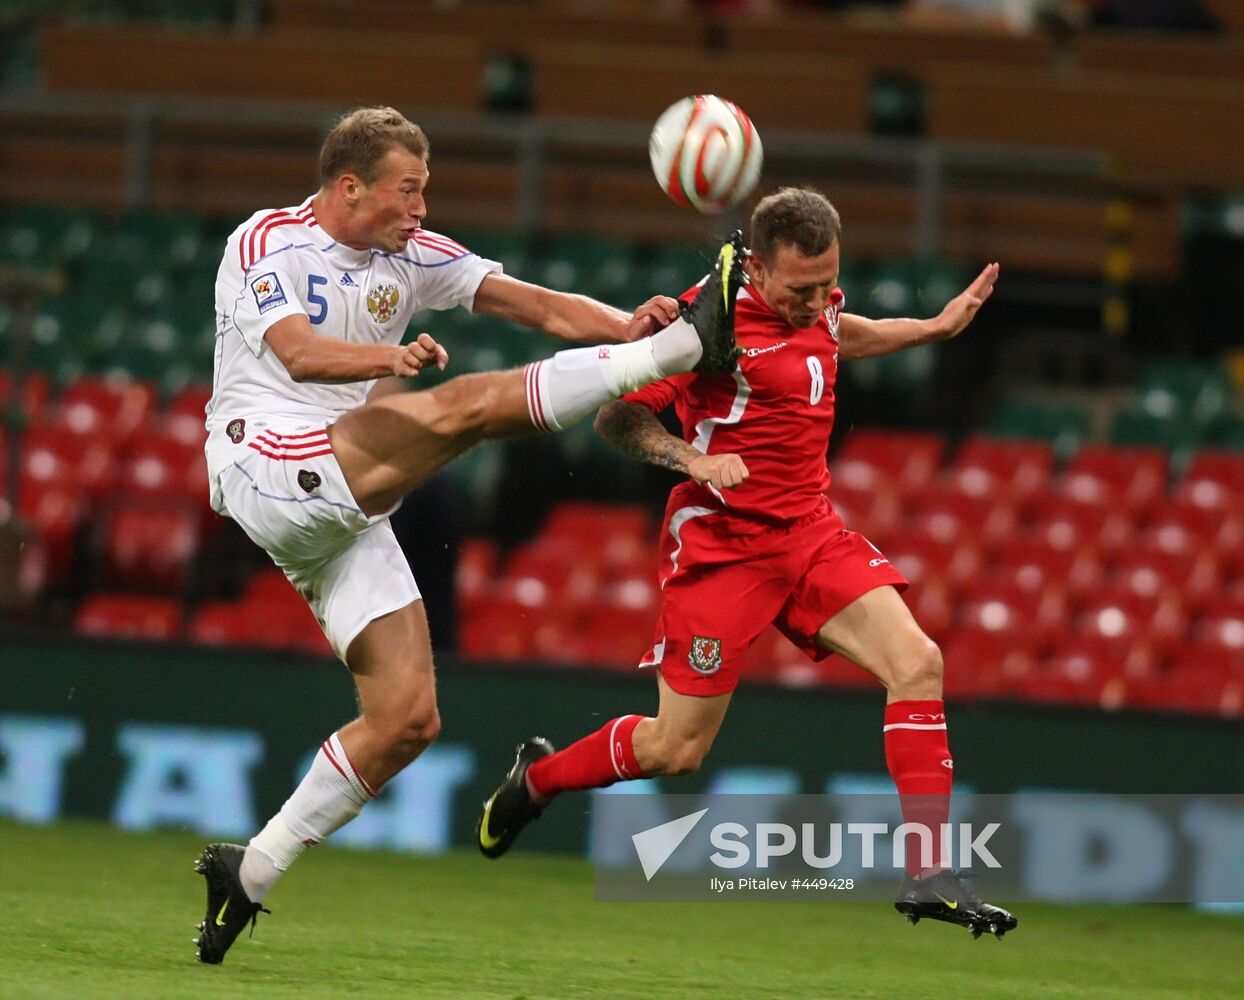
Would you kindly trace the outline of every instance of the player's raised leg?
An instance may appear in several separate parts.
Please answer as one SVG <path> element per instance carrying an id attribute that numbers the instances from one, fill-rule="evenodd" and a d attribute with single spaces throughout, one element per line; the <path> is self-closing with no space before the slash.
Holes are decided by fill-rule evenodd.
<path id="1" fill-rule="evenodd" d="M 545 739 L 531 738 L 518 746 L 516 762 L 495 792 L 486 801 L 477 823 L 477 843 L 486 857 L 497 858 L 507 851 L 523 828 L 561 792 L 610 786 L 616 782 L 656 776 L 689 774 L 698 769 L 715 740 L 729 705 L 731 694 L 702 697 L 678 694 L 659 675 L 660 699 L 656 718 L 636 715 L 620 716 L 557 753 Z"/>
<path id="2" fill-rule="evenodd" d="M 432 657 L 423 602 L 419 600 L 370 622 L 349 645 L 345 658 L 355 680 L 362 715 L 329 736 L 315 756 L 310 769 L 285 803 L 248 845 L 209 844 L 195 867 L 207 878 L 208 909 L 198 941 L 200 962 L 219 964 L 240 932 L 262 910 L 262 902 L 277 880 L 303 852 L 352 820 L 389 780 L 412 761 L 438 737 L 440 725 L 436 704 Z"/>
<path id="3" fill-rule="evenodd" d="M 596 411 L 604 403 L 668 375 L 691 371 L 717 374 L 732 371 L 739 353 L 733 332 L 735 298 L 743 282 L 744 248 L 738 231 L 720 249 L 714 269 L 683 317 L 651 336 L 632 343 L 567 350 L 522 369 L 461 376 L 425 392 L 394 394 L 343 415 L 330 429 L 331 446 L 361 509 L 368 515 L 386 511 L 445 464 L 481 440 L 562 430 Z"/>
<path id="4" fill-rule="evenodd" d="M 888 691 L 883 728 L 886 763 L 899 793 L 904 821 L 929 829 L 928 843 L 936 845 L 943 824 L 948 821 L 953 778 L 953 760 L 948 745 L 945 707 L 942 699 L 943 661 L 937 645 L 923 633 L 894 587 L 882 586 L 863 594 L 823 625 L 816 635 L 819 644 L 846 656 L 878 678 Z M 914 923 L 924 916 L 967 926 L 976 937 L 986 928 L 1000 936 L 1018 925 L 1015 917 L 1005 910 L 982 901 L 966 885 L 961 874 L 936 865 L 942 851 L 934 849 L 931 868 L 922 866 L 919 837 L 912 836 L 907 843 L 907 872 L 895 907 Z"/>

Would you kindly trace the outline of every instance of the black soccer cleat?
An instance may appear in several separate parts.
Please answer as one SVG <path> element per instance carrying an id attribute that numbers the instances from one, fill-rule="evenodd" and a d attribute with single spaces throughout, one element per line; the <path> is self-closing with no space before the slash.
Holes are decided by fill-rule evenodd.
<path id="1" fill-rule="evenodd" d="M 198 947 L 198 961 L 209 964 L 219 964 L 243 928 L 250 922 L 253 931 L 258 913 L 271 913 L 259 904 L 251 902 L 241 884 L 239 870 L 246 848 L 242 845 L 220 843 L 207 845 L 194 868 L 205 877 L 207 884 L 207 909 L 204 921 L 197 926 L 201 934 L 195 941 Z"/>
<path id="2" fill-rule="evenodd" d="M 535 761 L 552 754 L 555 750 L 548 740 L 537 737 L 526 740 L 516 748 L 516 760 L 503 782 L 483 805 L 483 809 L 476 826 L 477 842 L 480 850 L 488 858 L 497 859 L 507 851 L 527 823 L 540 816 L 542 809 L 531 796 L 526 780 L 527 768 Z"/>
<path id="3" fill-rule="evenodd" d="M 1018 919 L 1005 909 L 983 902 L 965 883 L 966 879 L 972 877 L 964 873 L 947 870 L 924 879 L 905 878 L 894 906 L 913 926 L 923 917 L 954 923 L 967 927 L 974 938 L 978 938 L 987 930 L 998 938 L 1017 927 Z"/>
<path id="4" fill-rule="evenodd" d="M 682 306 L 683 318 L 695 328 L 701 342 L 703 351 L 701 359 L 693 368 L 693 372 L 709 375 L 732 374 L 743 351 L 737 346 L 734 331 L 735 299 L 744 282 L 743 264 L 748 255 L 740 229 L 736 230 L 721 247 L 712 271 L 690 304 Z"/>

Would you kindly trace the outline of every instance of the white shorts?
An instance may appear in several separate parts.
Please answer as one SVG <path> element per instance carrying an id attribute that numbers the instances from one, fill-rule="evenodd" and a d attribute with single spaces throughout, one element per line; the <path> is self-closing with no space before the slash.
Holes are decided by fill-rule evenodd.
<path id="1" fill-rule="evenodd" d="M 326 424 L 249 417 L 230 421 L 210 433 L 206 448 L 214 510 L 235 520 L 253 541 L 265 550 L 309 604 L 338 657 L 344 661 L 348 646 L 367 624 L 420 598 L 417 584 L 389 523 L 389 512 L 369 517 L 358 508 L 328 442 Z"/>

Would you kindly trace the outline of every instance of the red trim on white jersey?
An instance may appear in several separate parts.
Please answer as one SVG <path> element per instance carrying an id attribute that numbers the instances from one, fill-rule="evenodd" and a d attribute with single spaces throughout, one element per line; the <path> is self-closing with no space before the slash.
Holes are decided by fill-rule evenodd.
<path id="1" fill-rule="evenodd" d="M 431 233 L 421 230 L 417 230 L 411 239 L 419 245 L 440 252 L 452 257 L 462 256 L 470 252 L 466 247 L 449 238 L 439 234 Z"/>
<path id="2" fill-rule="evenodd" d="M 287 225 L 317 225 L 311 203 L 299 209 L 283 209 L 272 212 L 264 216 L 243 233 L 239 241 L 239 254 L 242 271 L 246 271 L 267 254 L 267 238 L 272 230 Z"/>

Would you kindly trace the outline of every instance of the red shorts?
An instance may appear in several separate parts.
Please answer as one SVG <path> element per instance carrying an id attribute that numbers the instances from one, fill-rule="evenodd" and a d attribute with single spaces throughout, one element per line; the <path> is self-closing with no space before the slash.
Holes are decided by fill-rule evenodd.
<path id="1" fill-rule="evenodd" d="M 828 620 L 865 593 L 886 584 L 904 590 L 908 582 L 864 536 L 848 530 L 827 501 L 814 513 L 786 527 L 766 526 L 727 512 L 688 505 L 676 488 L 667 508 L 661 543 L 663 602 L 652 649 L 639 666 L 658 666 L 671 689 L 686 695 L 711 696 L 732 692 L 737 685 L 744 652 L 769 624 L 773 624 L 815 661 L 831 654 L 816 644 L 815 635 Z"/>

